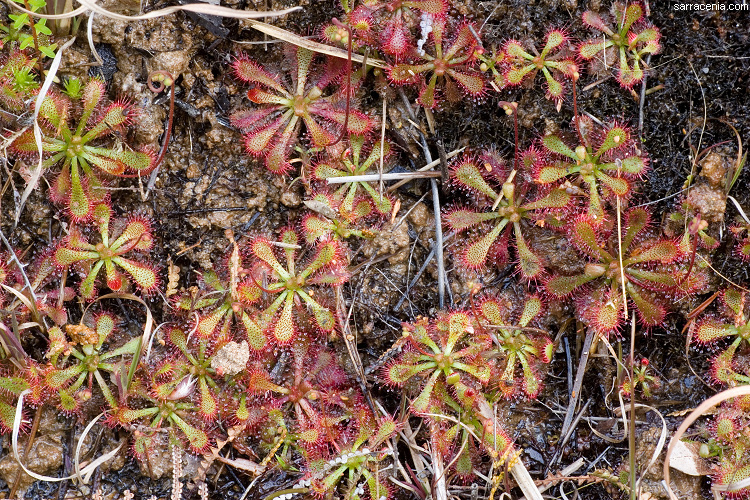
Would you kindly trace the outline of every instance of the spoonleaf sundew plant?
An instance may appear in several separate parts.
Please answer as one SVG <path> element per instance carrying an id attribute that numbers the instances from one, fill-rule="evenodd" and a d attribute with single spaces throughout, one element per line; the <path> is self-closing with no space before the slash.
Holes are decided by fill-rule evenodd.
<path id="1" fill-rule="evenodd" d="M 66 95 L 54 93 L 43 100 L 38 112 L 43 122 L 41 147 L 44 153 L 49 155 L 43 162 L 43 168 L 49 168 L 62 161 L 62 170 L 55 180 L 52 190 L 53 199 L 64 204 L 75 219 L 84 220 L 91 216 L 96 203 L 106 199 L 102 181 L 92 166 L 108 174 L 116 176 L 132 173 L 146 174 L 153 165 L 154 156 L 150 150 L 134 151 L 126 147 L 95 145 L 93 141 L 117 134 L 134 120 L 135 110 L 126 100 L 119 100 L 101 110 L 105 97 L 105 86 L 103 81 L 91 78 L 84 87 L 79 106 Z M 30 155 L 35 154 L 38 150 L 33 131 L 29 129 L 12 144 L 16 151 Z M 71 127 L 69 121 L 75 109 L 80 109 L 76 126 Z"/>
<path id="2" fill-rule="evenodd" d="M 302 48 L 288 50 L 289 59 L 297 62 L 290 81 L 279 75 L 272 74 L 242 54 L 233 64 L 236 78 L 256 86 L 247 91 L 247 98 L 259 107 L 234 113 L 231 118 L 233 125 L 243 131 L 245 139 L 245 148 L 248 154 L 263 157 L 266 167 L 272 172 L 280 174 L 287 173 L 292 169 L 289 156 L 298 139 L 300 128 L 303 122 L 313 146 L 322 147 L 333 144 L 345 125 L 347 133 L 360 135 L 368 133 L 373 125 L 372 120 L 361 112 L 350 108 L 347 115 L 345 103 L 348 96 L 340 91 L 324 96 L 324 91 L 339 75 L 340 68 L 327 68 L 322 73 L 312 72 L 315 56 L 312 51 Z"/>

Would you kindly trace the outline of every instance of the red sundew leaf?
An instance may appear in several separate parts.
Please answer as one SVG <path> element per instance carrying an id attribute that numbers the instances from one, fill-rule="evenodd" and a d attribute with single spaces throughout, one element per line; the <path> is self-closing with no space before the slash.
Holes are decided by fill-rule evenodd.
<path id="1" fill-rule="evenodd" d="M 246 55 L 242 54 L 234 61 L 233 66 L 234 71 L 237 78 L 247 83 L 256 83 L 272 89 L 283 95 L 290 97 L 285 88 L 278 82 L 278 76 L 272 75 L 255 62 L 249 59 Z"/>
<path id="2" fill-rule="evenodd" d="M 655 326 L 661 324 L 666 316 L 666 310 L 664 306 L 660 304 L 644 293 L 640 293 L 634 286 L 630 285 L 627 289 L 628 296 L 635 305 L 642 323 L 648 326 Z"/>

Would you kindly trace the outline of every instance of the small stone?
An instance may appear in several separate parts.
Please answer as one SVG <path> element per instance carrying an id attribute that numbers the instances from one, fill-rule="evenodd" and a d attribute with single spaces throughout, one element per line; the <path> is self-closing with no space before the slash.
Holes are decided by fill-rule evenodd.
<path id="1" fill-rule="evenodd" d="M 245 370 L 250 355 L 248 342 L 244 340 L 240 343 L 232 341 L 223 346 L 211 359 L 211 367 L 216 370 L 228 375 L 233 376 Z"/>

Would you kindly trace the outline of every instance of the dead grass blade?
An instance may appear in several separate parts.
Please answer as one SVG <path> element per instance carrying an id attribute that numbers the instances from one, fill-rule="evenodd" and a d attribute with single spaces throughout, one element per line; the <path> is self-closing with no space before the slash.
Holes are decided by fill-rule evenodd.
<path id="1" fill-rule="evenodd" d="M 153 317 L 149 306 L 140 298 L 130 293 L 121 293 L 117 292 L 104 295 L 98 298 L 97 302 L 103 299 L 110 298 L 119 298 L 128 300 L 132 300 L 139 303 L 144 306 L 146 313 L 146 321 L 143 327 L 143 333 L 137 350 L 133 358 L 127 377 L 127 384 L 124 389 L 127 391 L 133 379 L 135 371 L 140 361 L 144 346 L 149 346 L 153 332 Z"/>
<path id="2" fill-rule="evenodd" d="M 66 19 L 75 17 L 91 11 L 112 19 L 125 20 L 144 20 L 162 17 L 181 11 L 231 18 L 246 19 L 256 19 L 282 16 L 303 9 L 299 6 L 276 11 L 245 11 L 204 3 L 196 3 L 169 7 L 152 11 L 145 14 L 130 16 L 116 13 L 99 6 L 96 0 L 76 0 L 82 5 L 75 10 L 61 14 L 52 15 L 29 11 L 22 6 L 10 0 L 5 0 L 8 5 L 37 18 L 50 19 Z"/>
<path id="3" fill-rule="evenodd" d="M 115 456 L 127 441 L 123 440 L 117 447 L 96 459 L 89 464 L 83 469 L 80 468 L 80 454 L 82 445 L 87 435 L 93 427 L 104 414 L 105 413 L 101 413 L 88 423 L 81 435 L 76 446 L 74 461 L 74 467 L 75 473 L 73 477 L 77 477 L 83 484 L 87 484 L 91 476 L 97 467 Z"/>
<path id="4" fill-rule="evenodd" d="M 278 27 L 259 21 L 251 20 L 251 26 L 255 29 L 272 37 L 315 52 L 343 59 L 349 59 L 348 51 L 344 49 L 323 44 L 303 37 Z M 385 61 L 352 53 L 351 58 L 352 61 L 379 68 L 387 68 Z"/>
<path id="5" fill-rule="evenodd" d="M 57 482 L 66 481 L 75 478 L 88 479 L 97 467 L 114 457 L 125 443 L 121 443 L 118 447 L 103 455 L 86 466 L 80 470 L 78 461 L 81 445 L 87 433 L 103 414 L 101 414 L 92 421 L 87 427 L 79 440 L 76 450 L 76 473 L 66 477 L 52 477 L 38 474 L 30 470 L 23 464 L 18 451 L 18 435 L 20 431 L 21 423 L 23 416 L 23 404 L 25 395 L 29 394 L 31 391 L 27 389 L 20 394 L 17 402 L 12 433 L 12 450 L 13 456 L 19 465 L 26 474 L 37 480 L 49 482 Z"/>
<path id="6" fill-rule="evenodd" d="M 671 500 L 678 500 L 678 498 L 671 489 L 669 465 L 671 455 L 677 443 L 694 422 L 712 408 L 724 401 L 737 397 L 750 395 L 750 386 L 746 385 L 725 390 L 706 400 L 693 410 L 679 427 L 671 439 L 666 454 L 663 467 L 664 485 L 667 492 Z M 727 487 L 737 488 L 738 483 L 734 483 L 730 485 L 723 485 Z"/>

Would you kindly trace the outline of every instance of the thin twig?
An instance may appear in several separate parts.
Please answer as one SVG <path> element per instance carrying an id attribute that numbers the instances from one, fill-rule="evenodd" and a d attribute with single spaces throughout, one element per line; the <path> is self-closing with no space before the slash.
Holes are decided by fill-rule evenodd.
<path id="1" fill-rule="evenodd" d="M 377 174 L 367 174 L 355 176 L 340 176 L 327 178 L 328 184 L 350 183 L 357 182 L 369 182 L 380 181 L 399 180 L 406 179 L 410 180 L 415 179 L 429 178 L 431 179 L 441 177 L 441 173 L 433 171 L 416 171 L 414 172 L 406 172 Z"/>

